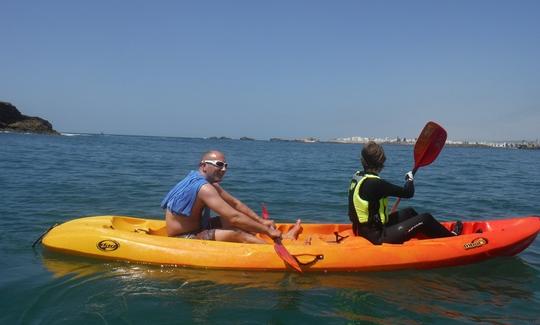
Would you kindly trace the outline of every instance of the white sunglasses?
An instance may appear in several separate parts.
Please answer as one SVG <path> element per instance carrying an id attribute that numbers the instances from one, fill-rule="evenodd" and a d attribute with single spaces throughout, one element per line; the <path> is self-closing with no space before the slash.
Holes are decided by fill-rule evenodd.
<path id="1" fill-rule="evenodd" d="M 202 160 L 201 163 L 208 163 L 212 165 L 221 169 L 226 168 L 228 167 L 228 163 L 224 162 L 220 160 Z"/>

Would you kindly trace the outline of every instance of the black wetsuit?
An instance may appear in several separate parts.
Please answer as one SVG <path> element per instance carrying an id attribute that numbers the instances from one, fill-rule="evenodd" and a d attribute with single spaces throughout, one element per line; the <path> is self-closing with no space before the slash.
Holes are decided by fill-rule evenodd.
<path id="1" fill-rule="evenodd" d="M 431 238 L 447 237 L 455 235 L 441 225 L 431 214 L 427 213 L 418 214 L 414 209 L 410 208 L 403 209 L 393 213 L 388 216 L 388 222 L 384 225 L 381 223 L 380 218 L 377 218 L 379 209 L 380 199 L 390 196 L 404 198 L 411 198 L 414 194 L 414 185 L 413 181 L 407 181 L 403 187 L 397 186 L 379 178 L 368 178 L 363 181 L 359 190 L 359 194 L 362 199 L 369 202 L 368 207 L 369 213 L 368 222 L 364 223 L 359 223 L 354 207 L 352 203 L 352 196 L 349 197 L 349 216 L 353 224 L 353 229 L 356 235 L 364 237 L 374 244 L 389 243 L 403 243 L 419 233 Z"/>

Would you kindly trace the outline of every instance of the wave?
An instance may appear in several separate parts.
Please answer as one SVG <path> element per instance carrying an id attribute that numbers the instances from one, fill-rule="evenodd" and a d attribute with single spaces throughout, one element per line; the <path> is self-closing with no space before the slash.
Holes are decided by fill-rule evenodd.
<path id="1" fill-rule="evenodd" d="M 76 136 L 91 136 L 91 134 L 77 133 L 61 133 L 62 136 L 67 136 L 71 137 Z"/>

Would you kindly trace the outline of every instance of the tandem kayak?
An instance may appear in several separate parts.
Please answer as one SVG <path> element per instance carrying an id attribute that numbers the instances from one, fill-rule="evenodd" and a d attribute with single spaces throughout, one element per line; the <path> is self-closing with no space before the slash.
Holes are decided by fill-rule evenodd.
<path id="1" fill-rule="evenodd" d="M 302 224 L 303 229 L 297 240 L 283 240 L 283 244 L 298 261 L 304 272 L 339 271 L 370 271 L 412 269 L 425 269 L 469 264 L 500 256 L 513 256 L 525 249 L 533 242 L 540 230 L 540 216 L 527 216 L 507 219 L 463 222 L 463 232 L 461 236 L 432 239 L 414 238 L 402 244 L 390 244 L 374 245 L 363 238 L 354 236 L 350 224 Z M 167 237 L 164 221 L 123 216 L 96 216 L 75 219 L 53 227 L 43 236 L 42 243 L 46 249 L 71 254 L 113 260 L 120 260 L 150 264 L 218 269 L 257 270 L 292 270 L 275 252 L 270 238 L 264 237 L 269 244 L 248 244 Z M 294 224 L 278 224 L 278 229 L 285 233 Z M 452 229 L 454 223 L 442 222 L 445 227 Z"/>

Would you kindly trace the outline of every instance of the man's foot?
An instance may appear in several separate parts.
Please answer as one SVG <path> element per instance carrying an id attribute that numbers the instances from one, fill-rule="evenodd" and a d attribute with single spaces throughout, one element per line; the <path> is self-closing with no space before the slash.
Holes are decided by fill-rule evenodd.
<path id="1" fill-rule="evenodd" d="M 462 234 L 463 228 L 463 223 L 460 221 L 456 221 L 455 226 L 454 224 L 454 228 L 452 232 L 452 233 L 457 236 Z"/>
<path id="2" fill-rule="evenodd" d="M 302 230 L 301 224 L 301 220 L 299 219 L 298 219 L 293 227 L 285 234 L 283 236 L 284 239 L 297 239 Z"/>

